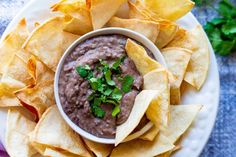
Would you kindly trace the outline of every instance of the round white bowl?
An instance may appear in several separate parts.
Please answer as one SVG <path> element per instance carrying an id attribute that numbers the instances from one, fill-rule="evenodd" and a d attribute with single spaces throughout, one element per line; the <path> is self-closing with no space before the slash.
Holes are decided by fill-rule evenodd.
<path id="1" fill-rule="evenodd" d="M 72 129 L 85 138 L 95 142 L 106 144 L 113 144 L 115 143 L 115 139 L 111 139 L 98 137 L 84 130 L 74 123 L 73 122 L 67 115 L 64 111 L 61 104 L 58 91 L 58 83 L 61 70 L 65 60 L 70 53 L 75 49 L 77 45 L 86 40 L 93 37 L 102 35 L 117 34 L 123 35 L 135 40 L 139 42 L 144 46 L 150 50 L 153 54 L 157 61 L 165 67 L 166 67 L 165 61 L 161 53 L 155 45 L 148 39 L 143 35 L 133 31 L 126 29 L 120 28 L 116 28 L 110 27 L 112 28 L 106 28 L 93 31 L 82 36 L 78 39 L 66 50 L 59 63 L 56 71 L 54 85 L 54 94 L 57 106 L 62 116 L 67 123 Z"/>

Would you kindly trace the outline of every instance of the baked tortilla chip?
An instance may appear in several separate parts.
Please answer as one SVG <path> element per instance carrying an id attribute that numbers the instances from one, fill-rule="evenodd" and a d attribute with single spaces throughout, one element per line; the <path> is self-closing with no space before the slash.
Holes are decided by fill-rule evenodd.
<path id="1" fill-rule="evenodd" d="M 121 142 L 127 142 L 138 138 L 144 134 L 151 129 L 154 125 L 152 122 L 148 122 L 144 127 L 137 131 L 131 134 L 127 137 L 126 137 L 124 141 Z"/>
<path id="2" fill-rule="evenodd" d="M 7 117 L 6 136 L 6 147 L 8 154 L 12 157 L 26 157 L 31 156 L 34 154 L 36 154 L 36 152 L 32 147 L 30 144 L 28 135 L 30 132 L 34 130 L 36 124 L 33 122 L 24 117 L 20 112 L 15 109 L 10 109 L 9 108 Z"/>
<path id="3" fill-rule="evenodd" d="M 58 3 L 53 5 L 51 8 L 54 11 L 59 11 L 65 14 L 65 19 L 64 30 L 71 33 L 75 34 L 82 35 L 91 31 L 92 31 L 92 24 L 91 22 L 89 9 L 86 4 L 86 1 L 84 0 L 62 0 Z"/>
<path id="4" fill-rule="evenodd" d="M 159 23 L 160 27 L 158 36 L 156 41 L 155 42 L 155 43 L 158 48 L 162 48 L 168 44 L 175 36 L 179 28 L 179 27 L 177 24 L 170 21 L 159 18 L 153 15 L 154 14 L 147 9 L 143 4 L 142 1 L 138 0 L 136 2 L 136 3 L 129 2 L 130 12 L 129 11 L 129 16 L 130 18 L 134 18 L 151 21 Z"/>
<path id="5" fill-rule="evenodd" d="M 175 146 L 169 142 L 169 141 L 165 136 L 161 135 L 159 136 L 158 136 L 152 141 L 147 141 L 141 140 L 139 139 L 128 142 L 123 143 L 118 146 L 112 150 L 111 157 L 124 157 L 145 157 L 143 156 L 152 157 L 158 155 L 173 149 Z"/>
<path id="6" fill-rule="evenodd" d="M 171 143 L 175 143 L 179 138 L 182 134 L 183 135 L 190 126 L 194 120 L 198 113 L 202 107 L 202 105 L 171 105 L 170 109 L 171 117 L 170 123 L 168 127 L 161 130 L 161 134 L 168 138 Z"/>
<path id="7" fill-rule="evenodd" d="M 153 141 L 156 136 L 158 135 L 160 128 L 155 126 L 154 126 L 144 134 L 138 138 L 140 138 L 140 139 L 149 141 Z"/>
<path id="8" fill-rule="evenodd" d="M 177 24 L 173 23 L 168 21 L 156 20 L 160 25 L 160 29 L 159 34 L 155 43 L 155 44 L 158 48 L 162 48 L 166 46 L 171 40 L 173 40 L 179 28 Z"/>
<path id="9" fill-rule="evenodd" d="M 89 149 L 91 151 L 97 156 L 95 157 L 108 157 L 111 152 L 113 148 L 113 145 L 104 144 L 98 143 L 88 140 L 84 138 L 83 139 L 83 140 L 86 145 Z"/>
<path id="10" fill-rule="evenodd" d="M 54 71 L 55 71 L 58 63 L 65 50 L 67 49 L 70 44 L 78 38 L 78 36 L 67 32 L 62 31 L 64 21 L 63 17 L 57 16 L 59 17 L 54 17 L 45 22 L 36 28 L 31 34 L 25 43 L 24 42 L 23 48 L 34 55 L 41 61 Z"/>
<path id="11" fill-rule="evenodd" d="M 158 91 L 152 90 L 143 90 L 136 96 L 134 104 L 131 112 L 127 120 L 122 124 L 118 126 L 117 125 L 115 141 L 115 146 L 116 146 L 124 140 L 135 128 L 137 126 L 144 115 L 147 109 L 152 101 L 158 98 Z"/>
<path id="12" fill-rule="evenodd" d="M 114 17 L 110 19 L 107 25 L 111 27 L 119 27 L 129 29 L 137 32 L 144 35 L 145 36 L 153 42 L 155 42 L 159 33 L 159 23 L 150 21 L 135 19 L 123 19 L 116 17 Z"/>
<path id="13" fill-rule="evenodd" d="M 29 33 L 27 28 L 25 19 L 22 19 L 18 24 L 12 31 L 11 33 L 7 35 L 0 45 L 0 66 L 0 74 L 3 74 L 5 71 L 7 67 L 9 62 L 10 62 L 12 57 L 21 49 L 22 45 L 26 39 L 28 37 Z"/>
<path id="14" fill-rule="evenodd" d="M 190 0 L 144 0 L 144 3 L 147 8 L 151 11 L 157 15 L 155 16 L 157 16 L 161 18 L 170 20 L 174 21 L 180 18 L 186 14 L 191 11 L 191 10 L 194 6 L 194 2 L 193 2 Z"/>
<path id="15" fill-rule="evenodd" d="M 86 157 L 91 155 L 89 153 L 84 146 L 82 141 L 79 135 L 76 134 L 67 124 L 62 118 L 56 106 L 51 106 L 53 107 L 48 108 L 46 112 L 45 112 L 40 120 L 37 124 L 34 131 L 33 132 L 30 137 L 31 142 L 34 143 L 34 148 L 35 146 L 37 150 L 44 150 L 48 147 L 46 146 L 50 146 L 53 148 L 57 148 L 73 154 L 76 154 L 81 156 L 85 156 Z"/>
<path id="16" fill-rule="evenodd" d="M 161 103 L 160 101 L 161 115 L 161 122 L 163 126 L 168 126 L 169 121 L 170 117 L 169 109 L 170 103 L 170 98 L 169 100 L 170 94 L 169 96 L 170 91 L 168 78 L 168 74 L 166 70 L 162 68 L 163 69 L 158 69 L 150 72 L 145 75 L 144 76 L 144 89 L 149 90 L 155 90 L 159 91 L 160 95 Z"/>
<path id="17" fill-rule="evenodd" d="M 184 78 L 186 71 L 188 65 L 191 57 L 192 52 L 187 49 L 175 47 L 171 47 L 163 49 L 161 51 L 166 62 L 168 70 L 170 70 L 172 74 L 173 74 L 175 78 L 174 82 L 171 82 L 170 97 L 171 103 L 172 105 L 181 103 L 180 102 L 180 87 Z"/>
<path id="18" fill-rule="evenodd" d="M 5 77 L 9 77 L 18 81 L 23 82 L 21 83 L 25 84 L 25 86 L 33 84 L 33 80 L 29 73 L 28 74 L 27 64 L 23 59 L 16 54 L 15 54 L 9 63 L 7 68 L 2 77 L 5 78 Z"/>
<path id="19" fill-rule="evenodd" d="M 126 0 L 91 0 L 86 1 L 89 3 L 90 7 L 90 12 L 93 28 L 94 30 L 102 28 L 118 10 L 122 4 L 123 4 L 128 1 Z"/>
<path id="20" fill-rule="evenodd" d="M 40 61 L 35 58 L 37 57 L 31 56 L 27 62 L 27 67 L 29 75 L 30 74 L 34 81 L 34 85 L 45 82 L 46 81 L 50 80 L 54 80 L 54 72 L 46 66 Z"/>
<path id="21" fill-rule="evenodd" d="M 37 111 L 36 116 L 40 118 L 45 110 L 49 107 L 55 104 L 54 95 L 53 82 L 55 81 L 51 80 L 50 80 L 40 83 L 33 87 L 32 88 L 30 87 L 23 89 L 15 93 L 16 96 L 22 104 L 23 106 L 27 105 L 32 107 Z"/>
<path id="22" fill-rule="evenodd" d="M 44 151 L 43 154 L 44 156 L 51 157 L 79 157 L 79 155 L 73 154 L 63 150 L 54 148 L 47 147 Z"/>
<path id="23" fill-rule="evenodd" d="M 185 34 L 179 37 L 178 36 L 166 47 L 180 47 L 188 49 L 192 51 L 193 52 L 186 72 L 184 80 L 190 84 L 198 90 L 200 90 L 206 79 L 208 73 L 210 62 L 210 54 L 207 37 L 206 36 L 204 32 L 204 31 L 200 25 L 197 25 L 196 27 L 191 30 L 182 33 L 184 33 Z"/>
<path id="24" fill-rule="evenodd" d="M 148 56 L 146 50 L 141 46 L 130 39 L 128 39 L 125 47 L 127 54 L 131 60 L 135 63 L 135 65 L 140 73 L 144 76 L 146 74 L 151 71 L 162 67 L 162 65 L 155 60 Z"/>

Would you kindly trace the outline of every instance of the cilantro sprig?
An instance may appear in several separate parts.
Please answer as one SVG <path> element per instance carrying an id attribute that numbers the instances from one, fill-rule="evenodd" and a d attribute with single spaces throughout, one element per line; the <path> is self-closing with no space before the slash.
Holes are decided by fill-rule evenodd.
<path id="1" fill-rule="evenodd" d="M 102 60 L 100 60 L 100 66 L 95 68 L 98 70 L 102 73 L 102 76 L 98 77 L 97 78 L 93 76 L 93 72 L 92 70 L 88 65 L 76 67 L 76 70 L 79 75 L 83 78 L 89 81 L 90 86 L 93 91 L 93 92 L 88 98 L 89 103 L 90 101 L 91 110 L 94 116 L 99 118 L 103 118 L 105 116 L 106 112 L 101 108 L 101 104 L 111 104 L 113 105 L 112 116 L 115 117 L 120 113 L 120 107 L 119 105 L 121 101 L 122 97 L 124 93 L 128 93 L 131 89 L 133 84 L 134 79 L 131 75 L 127 75 L 123 78 L 122 79 L 120 75 L 121 73 L 120 64 L 124 61 L 125 57 L 122 57 L 115 61 L 110 68 L 109 64 Z M 113 79 L 112 79 L 115 74 L 117 78 L 118 76 L 118 80 L 122 81 L 122 86 L 120 90 Z"/>
<path id="2" fill-rule="evenodd" d="M 204 27 L 205 30 L 209 38 L 216 53 L 220 55 L 225 56 L 236 50 L 236 7 L 227 0 L 221 0 L 219 3 L 217 8 L 215 8 L 209 4 L 210 1 L 199 0 L 195 0 L 196 4 L 199 5 L 206 3 L 219 13 L 219 17 L 215 18 L 210 21 L 208 21 Z"/>

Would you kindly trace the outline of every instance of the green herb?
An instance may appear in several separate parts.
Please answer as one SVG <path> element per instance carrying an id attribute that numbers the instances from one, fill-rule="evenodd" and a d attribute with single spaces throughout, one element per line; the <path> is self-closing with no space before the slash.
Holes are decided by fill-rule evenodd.
<path id="1" fill-rule="evenodd" d="M 115 117 L 120 113 L 120 107 L 119 106 L 115 106 L 113 110 L 112 111 L 112 116 Z"/>
<path id="2" fill-rule="evenodd" d="M 103 118 L 105 115 L 105 111 L 100 107 L 101 103 L 101 99 L 99 98 L 95 98 L 92 105 L 91 106 L 91 110 L 94 115 L 99 118 Z"/>
<path id="3" fill-rule="evenodd" d="M 128 75 L 127 75 L 123 78 L 122 85 L 122 91 L 126 93 L 128 93 L 131 89 L 134 79 L 132 76 Z"/>
<path id="4" fill-rule="evenodd" d="M 113 86 L 115 85 L 115 83 L 111 78 L 111 71 L 109 70 L 108 69 L 105 73 L 105 78 L 108 85 Z"/>
<path id="5" fill-rule="evenodd" d="M 124 79 L 119 75 L 121 71 L 120 66 L 120 64 L 124 61 L 125 57 L 121 57 L 113 63 L 111 67 L 109 67 L 109 64 L 102 60 L 98 60 L 100 61 L 100 65 L 99 67 L 95 67 L 96 70 L 101 70 L 99 71 L 103 74 L 99 78 L 95 78 L 93 75 L 93 71 L 91 69 L 88 65 L 82 66 L 77 67 L 76 70 L 80 76 L 89 81 L 91 89 L 93 90 L 91 94 L 89 96 L 87 100 L 90 102 L 91 110 L 94 116 L 99 118 L 103 118 L 105 115 L 105 111 L 101 108 L 101 104 L 112 104 L 113 106 L 112 116 L 116 116 L 120 111 L 119 105 L 122 98 L 122 91 L 125 92 L 129 92 L 132 86 L 133 81 L 133 77 L 128 75 L 124 77 Z M 112 79 L 113 75 L 117 77 L 119 81 L 122 81 L 122 90 L 118 88 L 118 87 Z"/>
<path id="6" fill-rule="evenodd" d="M 112 98 L 117 101 L 120 101 L 122 97 L 122 91 L 120 89 L 116 88 L 115 88 L 112 93 Z"/>
<path id="7" fill-rule="evenodd" d="M 234 6 L 227 0 L 221 0 L 219 3 L 218 8 L 216 9 L 221 16 L 213 19 L 210 21 L 208 21 L 204 28 L 209 38 L 216 53 L 217 53 L 223 56 L 230 54 L 232 51 L 236 49 L 236 6 Z"/>

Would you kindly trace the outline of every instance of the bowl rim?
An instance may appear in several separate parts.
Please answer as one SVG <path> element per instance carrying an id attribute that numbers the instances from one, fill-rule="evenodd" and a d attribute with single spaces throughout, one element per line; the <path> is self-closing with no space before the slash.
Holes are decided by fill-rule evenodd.
<path id="1" fill-rule="evenodd" d="M 159 49 L 147 38 L 143 35 L 134 31 L 127 29 L 123 28 L 111 27 L 109 28 L 104 28 L 93 31 L 86 34 L 80 37 L 76 40 L 68 47 L 63 55 L 60 60 L 56 70 L 54 81 L 54 96 L 56 101 L 57 109 L 58 107 L 60 113 L 67 124 L 77 133 L 87 139 L 98 143 L 109 144 L 114 144 L 115 142 L 115 138 L 113 139 L 98 137 L 84 130 L 74 123 L 64 111 L 61 104 L 58 89 L 58 82 L 60 77 L 60 73 L 62 68 L 64 64 L 64 62 L 67 57 L 76 47 L 78 45 L 82 42 L 90 38 L 91 38 L 102 35 L 109 35 L 116 34 L 123 35 L 127 37 L 135 40 L 139 42 L 148 49 L 151 51 L 157 61 L 165 67 L 166 67 L 166 64 L 164 58 L 161 53 Z"/>

